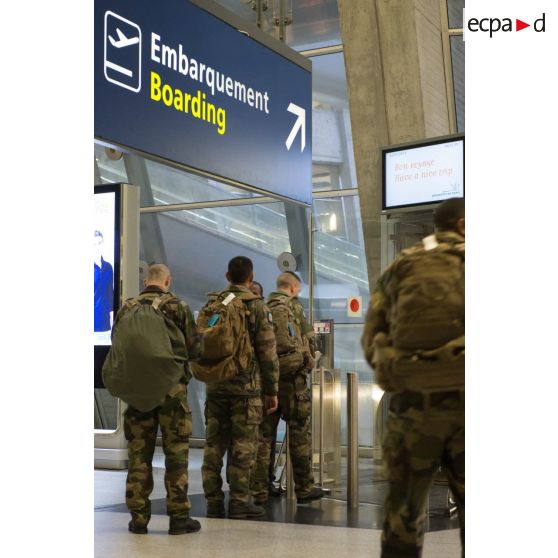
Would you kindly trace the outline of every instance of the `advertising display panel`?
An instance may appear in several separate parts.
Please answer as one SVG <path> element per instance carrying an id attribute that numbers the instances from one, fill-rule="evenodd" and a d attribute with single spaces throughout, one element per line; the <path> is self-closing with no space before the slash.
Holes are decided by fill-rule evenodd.
<path id="1" fill-rule="evenodd" d="M 107 355 L 111 344 L 111 331 L 113 322 L 120 305 L 121 294 L 120 290 L 121 264 L 121 218 L 122 184 L 95 185 L 94 192 L 93 238 L 94 276 L 94 322 L 93 326 L 94 344 L 94 383 L 96 388 L 103 387 L 101 374 L 102 366 Z"/>
<path id="2" fill-rule="evenodd" d="M 94 339 L 95 345 L 111 345 L 110 335 L 113 322 L 119 304 L 118 283 L 115 279 L 119 274 L 120 253 L 119 248 L 120 244 L 119 229 L 120 222 L 119 215 L 119 195 L 115 187 L 96 187 L 94 201 Z"/>
<path id="3" fill-rule="evenodd" d="M 137 295 L 139 286 L 139 223 L 140 187 L 125 183 L 116 183 L 94 186 L 94 216 L 92 226 L 94 245 L 93 255 L 94 263 L 94 321 L 93 325 L 94 341 L 95 435 L 95 468 L 121 469 L 127 466 L 127 458 L 126 441 L 123 426 L 122 405 L 120 400 L 111 396 L 104 387 L 102 376 L 103 365 L 111 347 L 111 329 L 122 301 Z"/>
<path id="4" fill-rule="evenodd" d="M 436 204 L 446 199 L 456 197 L 465 197 L 464 159 L 465 139 L 462 135 L 435 140 L 408 145 L 387 147 L 382 150 L 382 210 L 392 210 Z"/>
<path id="5" fill-rule="evenodd" d="M 311 205 L 312 173 L 312 81 L 309 61 L 293 51 L 286 57 L 248 36 L 206 10 L 187 0 L 167 0 L 163 3 L 150 0 L 96 0 L 95 5 L 95 88 L 94 92 L 95 108 L 94 128 L 96 140 L 129 149 L 169 164 L 207 173 L 239 186 L 243 185 Z"/>

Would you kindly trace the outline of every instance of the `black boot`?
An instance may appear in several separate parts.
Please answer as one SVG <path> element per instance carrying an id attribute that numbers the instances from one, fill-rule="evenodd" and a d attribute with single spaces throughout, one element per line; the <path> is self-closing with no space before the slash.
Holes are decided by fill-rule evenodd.
<path id="1" fill-rule="evenodd" d="M 249 503 L 250 504 L 234 505 L 229 505 L 229 512 L 228 517 L 231 519 L 246 519 L 254 517 L 260 517 L 265 515 L 265 510 L 263 507 Z"/>
<path id="2" fill-rule="evenodd" d="M 171 517 L 169 523 L 169 528 L 168 533 L 171 535 L 178 535 L 196 532 L 201 529 L 201 524 L 196 520 L 189 517 L 183 518 Z"/>
<path id="3" fill-rule="evenodd" d="M 128 530 L 133 533 L 136 534 L 146 534 L 148 533 L 147 524 L 143 523 L 140 523 L 136 522 L 132 519 L 129 523 L 128 526 Z"/>
<path id="4" fill-rule="evenodd" d="M 217 500 L 207 500 L 207 509 L 206 516 L 209 518 L 225 518 L 225 513 L 224 502 Z"/>
<path id="5" fill-rule="evenodd" d="M 311 490 L 309 494 L 301 497 L 297 496 L 297 504 L 311 502 L 311 501 L 320 499 L 328 493 L 320 487 L 315 486 Z"/>

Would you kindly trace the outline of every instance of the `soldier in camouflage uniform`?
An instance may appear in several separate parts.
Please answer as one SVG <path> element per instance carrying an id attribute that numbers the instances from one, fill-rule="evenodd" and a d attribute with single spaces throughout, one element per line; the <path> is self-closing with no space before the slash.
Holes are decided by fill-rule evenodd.
<path id="1" fill-rule="evenodd" d="M 297 503 L 304 503 L 324 497 L 324 490 L 314 486 L 314 479 L 312 471 L 312 454 L 310 424 L 311 408 L 311 393 L 307 383 L 307 376 L 314 364 L 313 328 L 307 322 L 303 307 L 297 297 L 301 289 L 301 282 L 297 275 L 291 272 L 284 272 L 277 279 L 277 290 L 268 296 L 268 304 L 271 308 L 275 300 L 285 302 L 290 308 L 294 318 L 294 327 L 299 329 L 302 337 L 303 345 L 296 350 L 302 351 L 301 367 L 294 372 L 281 369 L 279 381 L 279 407 L 278 411 L 265 417 L 261 427 L 256 466 L 253 476 L 252 491 L 256 504 L 267 504 L 269 494 L 268 471 L 270 460 L 270 448 L 280 417 L 285 420 L 289 428 L 289 452 L 292 463 Z M 280 324 L 275 320 L 274 327 L 287 327 L 287 324 Z"/>
<path id="2" fill-rule="evenodd" d="M 382 558 L 421 557 L 425 525 L 425 510 L 429 492 L 435 476 L 441 466 L 446 475 L 457 505 L 461 529 L 462 550 L 464 554 L 465 471 L 464 374 L 464 258 L 465 208 L 463 199 L 451 199 L 441 204 L 435 212 L 436 233 L 402 254 L 381 276 L 372 294 L 362 341 L 366 359 L 374 367 L 376 380 L 390 394 L 389 413 L 383 447 L 384 461 L 389 484 L 385 505 L 385 517 L 382 538 Z M 460 316 L 442 318 L 436 305 L 431 315 L 447 322 L 431 328 L 422 326 L 415 332 L 418 338 L 435 340 L 432 350 L 402 348 L 402 332 L 406 331 L 409 340 L 417 321 L 402 318 L 411 314 L 403 301 L 409 306 L 415 300 L 409 293 L 420 292 L 419 305 L 431 297 L 441 302 L 444 294 L 432 287 L 437 272 L 435 257 L 444 262 L 446 272 L 441 280 L 452 273 L 458 278 L 453 289 L 448 289 L 446 301 L 453 297 L 453 307 Z M 418 266 L 416 257 L 426 262 L 426 251 L 436 252 L 427 265 Z M 445 349 L 449 347 L 455 356 L 459 345 L 459 357 L 442 359 Z M 417 270 L 431 275 L 427 282 Z M 445 334 L 448 340 L 443 346 L 440 341 Z M 428 292 L 429 285 L 435 292 Z"/>
<path id="3" fill-rule="evenodd" d="M 252 503 L 250 492 L 250 473 L 253 467 L 258 437 L 258 428 L 262 418 L 264 405 L 267 412 L 274 412 L 277 407 L 278 376 L 279 372 L 271 314 L 263 299 L 254 299 L 249 287 L 253 277 L 253 265 L 249 258 L 238 256 L 229 261 L 226 277 L 230 284 L 224 294 L 232 293 L 241 298 L 245 294 L 250 295 L 245 303 L 250 313 L 248 327 L 254 350 L 254 357 L 247 370 L 241 370 L 229 380 L 207 385 L 205 413 L 206 425 L 206 441 L 202 468 L 203 488 L 207 503 L 207 517 L 224 517 L 224 497 L 221 473 L 224 455 L 228 449 L 227 468 L 227 477 L 230 489 L 229 518 L 240 519 L 260 516 L 266 513 L 264 509 Z M 262 387 L 264 400 L 262 404 Z"/>
<path id="4" fill-rule="evenodd" d="M 161 427 L 163 447 L 165 455 L 165 478 L 167 513 L 170 517 L 169 526 L 169 534 L 181 534 L 198 531 L 201 523 L 189 517 L 190 503 L 187 496 L 188 486 L 188 465 L 189 437 L 192 431 L 191 413 L 187 401 L 187 384 L 192 376 L 186 364 L 183 379 L 168 392 L 163 403 L 151 411 L 143 412 L 130 406 L 126 410 L 124 421 L 125 436 L 128 442 L 128 474 L 126 484 L 126 503 L 133 517 L 128 526 L 130 531 L 137 534 L 145 534 L 151 514 L 151 507 L 149 496 L 153 489 L 152 460 L 155 448 L 158 426 Z M 175 323 L 184 334 L 186 342 L 187 353 L 190 360 L 198 358 L 201 347 L 201 341 L 191 312 L 188 306 L 173 295 L 169 293 L 173 298 L 162 307 L 162 312 Z M 151 301 L 168 293 L 171 280 L 169 269 L 160 263 L 149 266 L 148 275 L 144 282 L 145 287 L 138 297 L 140 301 Z M 115 323 L 128 311 L 129 307 L 124 306 L 117 315 Z"/>
<path id="5" fill-rule="evenodd" d="M 274 481 L 276 480 L 275 475 L 274 459 L 276 452 L 277 430 L 276 428 L 272 434 L 272 440 L 270 446 L 270 460 L 268 472 L 268 482 L 269 494 L 276 497 L 280 497 L 282 493 L 281 487 L 276 487 Z M 263 298 L 264 298 L 264 293 L 263 286 L 257 281 L 253 280 L 249 288 L 250 288 L 251 292 Z"/>

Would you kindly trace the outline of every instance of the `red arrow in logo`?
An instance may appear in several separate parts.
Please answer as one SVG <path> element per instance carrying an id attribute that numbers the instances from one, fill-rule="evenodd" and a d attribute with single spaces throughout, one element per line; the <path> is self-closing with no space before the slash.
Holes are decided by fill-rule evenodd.
<path id="1" fill-rule="evenodd" d="M 530 25 L 530 24 L 523 22 L 522 20 L 516 19 L 516 31 L 519 31 L 524 29 L 531 26 Z"/>

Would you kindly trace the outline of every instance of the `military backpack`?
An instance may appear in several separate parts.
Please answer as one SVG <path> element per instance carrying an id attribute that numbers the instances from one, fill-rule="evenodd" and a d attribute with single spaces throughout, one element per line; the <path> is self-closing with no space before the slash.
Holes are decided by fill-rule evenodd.
<path id="1" fill-rule="evenodd" d="M 184 374 L 188 356 L 184 334 L 174 322 L 166 316 L 162 310 L 167 303 L 177 298 L 170 294 L 164 294 L 153 299 L 140 297 L 128 300 L 124 303 L 127 310 L 117 322 L 112 331 L 112 344 L 103 366 L 102 372 L 104 385 L 113 396 L 117 397 L 138 410 L 147 412 L 162 404 L 168 391 L 178 383 Z"/>
<path id="2" fill-rule="evenodd" d="M 464 242 L 455 243 L 439 242 L 434 235 L 422 240 L 422 249 L 411 248 L 393 267 L 395 286 L 394 293 L 387 293 L 392 297 L 389 338 L 384 332 L 377 333 L 373 341 L 374 353 L 373 365 L 378 383 L 389 391 L 411 390 L 428 391 L 459 389 L 464 387 L 465 329 L 465 253 Z"/>
<path id="3" fill-rule="evenodd" d="M 268 301 L 268 306 L 272 314 L 276 341 L 277 352 L 279 363 L 281 376 L 289 375 L 301 370 L 304 364 L 304 356 L 305 346 L 302 338 L 301 327 L 294 315 L 291 304 L 290 304 L 292 297 L 286 295 L 270 298 Z"/>
<path id="4" fill-rule="evenodd" d="M 465 281 L 464 272 L 465 260 L 464 243 L 458 244 L 438 243 L 432 235 L 423 240 L 423 250 L 409 251 L 400 261 L 397 266 L 397 291 L 392 310 L 390 333 L 394 346 L 403 349 L 434 349 L 463 334 L 465 330 Z"/>
<path id="5" fill-rule="evenodd" d="M 210 299 L 199 313 L 197 320 L 197 327 L 203 338 L 203 344 L 202 353 L 199 360 L 190 364 L 191 370 L 195 378 L 208 384 L 216 384 L 227 380 L 244 371 L 248 370 L 254 358 L 254 352 L 250 336 L 248 321 L 250 312 L 245 302 L 261 298 L 251 293 L 223 291 L 219 293 L 210 293 Z"/>

